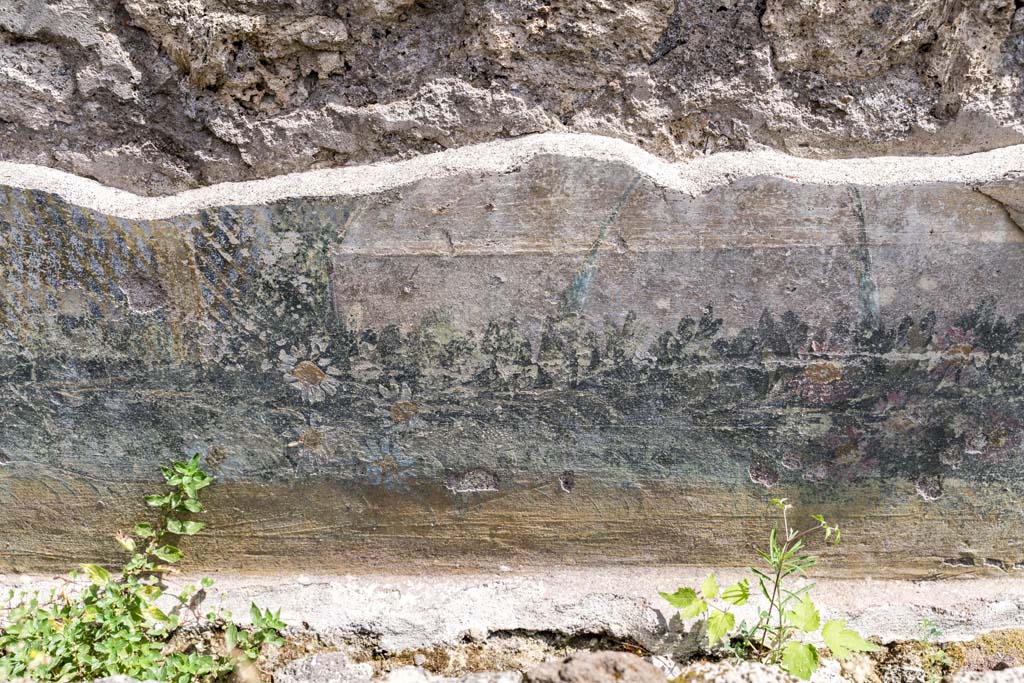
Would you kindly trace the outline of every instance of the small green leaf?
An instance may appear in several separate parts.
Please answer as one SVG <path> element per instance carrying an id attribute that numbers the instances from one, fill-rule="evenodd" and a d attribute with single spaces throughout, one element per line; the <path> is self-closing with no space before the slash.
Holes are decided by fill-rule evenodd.
<path id="1" fill-rule="evenodd" d="M 175 519 L 169 519 L 167 522 L 167 529 L 170 533 L 178 535 L 194 535 L 205 527 L 204 523 L 193 521 L 183 521 Z"/>
<path id="2" fill-rule="evenodd" d="M 144 497 L 145 503 L 150 506 L 155 507 L 159 507 L 163 505 L 167 502 L 168 498 L 166 496 L 154 495 L 148 495 Z"/>
<path id="3" fill-rule="evenodd" d="M 719 587 L 715 577 L 712 572 L 701 585 L 701 593 L 705 599 L 713 599 L 718 596 Z"/>
<path id="4" fill-rule="evenodd" d="M 820 624 L 820 617 L 818 611 L 806 593 L 803 598 L 793 609 L 785 613 L 786 620 L 795 627 L 805 632 L 811 632 L 817 630 Z"/>
<path id="5" fill-rule="evenodd" d="M 182 551 L 177 547 L 169 545 L 164 545 L 154 550 L 153 553 L 156 557 L 168 563 L 172 564 L 180 561 L 183 557 Z"/>
<path id="6" fill-rule="evenodd" d="M 150 605 L 145 608 L 144 613 L 150 620 L 165 623 L 171 621 L 171 618 L 158 607 L 155 605 Z"/>
<path id="7" fill-rule="evenodd" d="M 109 572 L 98 565 L 92 564 L 82 564 L 81 567 L 91 582 L 95 585 L 102 587 L 108 584 L 111 577 Z"/>
<path id="8" fill-rule="evenodd" d="M 134 530 L 136 535 L 142 538 L 148 538 L 154 536 L 155 534 L 151 524 L 147 523 L 141 523 L 136 525 Z"/>
<path id="9" fill-rule="evenodd" d="M 670 594 L 661 592 L 659 594 L 669 602 L 672 606 L 681 609 L 680 615 L 684 618 L 691 618 L 699 615 L 703 613 L 707 610 L 707 603 L 698 597 L 697 592 L 690 588 L 680 588 L 674 593 Z"/>
<path id="10" fill-rule="evenodd" d="M 698 599 L 698 600 L 692 603 L 688 606 L 680 611 L 681 616 L 684 618 L 692 618 L 700 615 L 707 611 L 708 607 L 707 603 L 703 600 Z"/>
<path id="11" fill-rule="evenodd" d="M 870 652 L 879 651 L 879 647 L 865 640 L 855 631 L 845 627 L 845 620 L 833 620 L 826 623 L 822 628 L 822 639 L 835 658 L 842 660 L 848 659 L 853 652 Z"/>
<path id="12" fill-rule="evenodd" d="M 142 598 L 148 601 L 153 601 L 159 598 L 163 592 L 157 585 L 147 585 L 139 588 L 138 593 Z"/>
<path id="13" fill-rule="evenodd" d="M 676 592 L 672 593 L 659 592 L 659 595 L 665 599 L 671 606 L 680 609 L 686 608 L 691 604 L 698 599 L 697 593 L 691 588 L 679 588 Z"/>
<path id="14" fill-rule="evenodd" d="M 818 668 L 819 660 L 817 650 L 812 645 L 795 641 L 790 641 L 783 650 L 781 667 L 790 674 L 802 680 L 809 680 L 814 672 Z"/>
<path id="15" fill-rule="evenodd" d="M 187 535 L 195 535 L 205 527 L 205 523 L 194 521 L 185 521 L 184 524 L 184 533 Z"/>
<path id="16" fill-rule="evenodd" d="M 735 618 L 733 614 L 726 612 L 715 612 L 708 617 L 707 622 L 707 633 L 710 646 L 714 646 L 731 632 L 735 625 Z"/>
<path id="17" fill-rule="evenodd" d="M 722 599 L 731 604 L 737 606 L 742 606 L 748 601 L 750 593 L 750 587 L 748 579 L 744 579 L 725 588 L 722 592 Z"/>

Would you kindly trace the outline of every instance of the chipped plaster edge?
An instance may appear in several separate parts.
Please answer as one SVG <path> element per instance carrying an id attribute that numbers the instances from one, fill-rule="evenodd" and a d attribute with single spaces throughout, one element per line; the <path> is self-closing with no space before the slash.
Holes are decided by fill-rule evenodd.
<path id="1" fill-rule="evenodd" d="M 124 219 L 165 219 L 217 206 L 260 205 L 298 197 L 353 196 L 377 193 L 427 179 L 441 179 L 464 175 L 496 175 L 510 172 L 539 156 L 549 155 L 623 164 L 662 188 L 694 195 L 746 178 L 771 176 L 809 185 L 855 184 L 865 186 L 900 186 L 942 182 L 975 185 L 999 180 L 1014 172 L 1024 172 L 1024 144 L 961 156 L 891 157 L 821 160 L 790 156 L 774 151 L 726 152 L 676 163 L 668 162 L 622 140 L 590 134 L 546 133 L 466 146 L 404 160 L 288 174 L 260 180 L 216 184 L 167 196 L 147 197 L 116 189 L 77 175 L 38 165 L 0 162 L 0 185 L 55 194 L 72 204 Z"/>

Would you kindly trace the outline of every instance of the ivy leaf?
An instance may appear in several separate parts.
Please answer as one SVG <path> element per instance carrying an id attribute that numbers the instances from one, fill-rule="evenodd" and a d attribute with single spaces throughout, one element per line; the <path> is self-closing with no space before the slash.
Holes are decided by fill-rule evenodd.
<path id="1" fill-rule="evenodd" d="M 865 640 L 854 630 L 845 628 L 845 620 L 834 620 L 826 623 L 822 628 L 822 638 L 834 657 L 841 660 L 848 659 L 853 652 L 868 652 L 879 651 L 879 647 Z"/>
<path id="2" fill-rule="evenodd" d="M 135 534 L 142 538 L 148 538 L 154 536 L 155 534 L 151 524 L 147 523 L 140 523 L 135 526 Z"/>
<path id="3" fill-rule="evenodd" d="M 809 680 L 814 672 L 818 668 L 819 660 L 816 648 L 812 645 L 791 640 L 786 646 L 783 651 L 781 667 L 790 674 L 802 680 Z"/>
<path id="4" fill-rule="evenodd" d="M 171 618 L 158 607 L 151 604 L 146 607 L 144 611 L 145 615 L 151 620 L 164 623 L 171 621 Z"/>
<path id="5" fill-rule="evenodd" d="M 701 593 L 705 599 L 713 599 L 718 596 L 719 587 L 715 577 L 712 572 L 702 584 L 701 589 Z"/>
<path id="6" fill-rule="evenodd" d="M 92 564 L 82 564 L 81 567 L 91 582 L 95 585 L 102 587 L 108 584 L 111 577 L 109 572 L 98 565 Z"/>
<path id="7" fill-rule="evenodd" d="M 156 557 L 168 563 L 173 564 L 181 560 L 184 556 L 181 550 L 175 546 L 165 545 L 155 549 L 153 553 Z"/>
<path id="8" fill-rule="evenodd" d="M 794 609 L 786 612 L 785 617 L 790 624 L 805 632 L 811 632 L 817 630 L 820 624 L 820 616 L 818 611 L 810 599 L 808 595 L 805 594 L 802 600 L 796 605 Z"/>
<path id="9" fill-rule="evenodd" d="M 138 593 L 144 600 L 153 601 L 159 598 L 163 592 L 157 585 L 146 585 L 148 586 L 143 586 L 138 589 Z"/>
<path id="10" fill-rule="evenodd" d="M 714 646 L 731 632 L 735 625 L 735 618 L 733 614 L 726 612 L 716 612 L 707 618 L 707 633 L 710 646 Z"/>
<path id="11" fill-rule="evenodd" d="M 115 537 L 115 539 L 126 551 L 133 553 L 136 549 L 136 543 L 133 538 L 122 533 L 118 532 Z"/>
<path id="12" fill-rule="evenodd" d="M 167 522 L 167 529 L 170 533 L 178 535 L 194 535 L 205 527 L 204 523 L 193 521 L 183 521 L 175 519 L 169 519 Z"/>
<path id="13" fill-rule="evenodd" d="M 737 606 L 742 606 L 748 601 L 750 593 L 750 585 L 746 578 L 727 587 L 723 590 L 721 595 L 722 599 L 731 604 Z"/>
<path id="14" fill-rule="evenodd" d="M 205 523 L 194 521 L 186 521 L 184 524 L 184 533 L 187 535 L 194 535 L 196 534 L 205 527 Z"/>

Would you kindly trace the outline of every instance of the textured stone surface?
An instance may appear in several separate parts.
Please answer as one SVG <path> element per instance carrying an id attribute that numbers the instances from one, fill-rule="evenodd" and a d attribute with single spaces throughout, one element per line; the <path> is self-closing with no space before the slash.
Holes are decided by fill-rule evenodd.
<path id="1" fill-rule="evenodd" d="M 754 662 L 725 660 L 720 662 L 699 662 L 685 666 L 674 680 L 678 683 L 796 683 L 798 679 L 794 678 L 775 666 L 770 666 Z M 818 681 L 821 677 L 816 677 L 811 680 Z"/>
<path id="2" fill-rule="evenodd" d="M 433 674 L 422 667 L 408 666 L 392 670 L 378 679 L 384 683 L 520 683 L 524 677 L 517 671 L 489 672 L 478 672 L 456 677 L 446 677 Z"/>
<path id="3" fill-rule="evenodd" d="M 1018 538 L 1024 435 L 1020 390 L 1024 332 L 1024 234 L 1013 217 L 1022 186 L 1013 174 L 974 183 L 824 184 L 774 176 L 738 177 L 697 196 L 666 185 L 634 165 L 610 158 L 549 154 L 527 158 L 508 171 L 431 176 L 369 192 L 219 206 L 147 221 L 80 207 L 47 192 L 6 187 L 0 193 L 0 402 L 0 501 L 8 522 L 0 544 L 4 568 L 65 568 L 68 556 L 85 560 L 113 550 L 104 535 L 141 514 L 138 499 L 166 459 L 197 449 L 219 481 L 211 492 L 210 534 L 196 546 L 201 563 L 215 558 L 221 569 L 313 571 L 384 565 L 401 556 L 409 567 L 507 562 L 747 562 L 746 543 L 762 535 L 767 496 L 786 495 L 843 522 L 854 542 L 841 549 L 836 565 L 861 573 L 883 564 L 899 574 L 1018 569 L 1024 561 Z"/>
<path id="4" fill-rule="evenodd" d="M 1024 668 L 1012 668 L 999 671 L 971 672 L 964 672 L 953 675 L 950 679 L 951 683 L 1024 683 Z"/>
<path id="5" fill-rule="evenodd" d="M 1011 0 L 897 2 L 877 0 L 837 3 L 830 0 L 638 0 L 536 0 L 455 2 L 446 0 L 283 0 L 259 3 L 236 0 L 11 0 L 0 5 L 0 79 L 6 98 L 0 105 L 0 154 L 5 159 L 43 163 L 97 178 L 110 185 L 158 194 L 215 182 L 407 156 L 465 144 L 543 131 L 576 131 L 615 136 L 670 159 L 764 146 L 808 156 L 854 156 L 884 153 L 965 153 L 1024 141 L 1024 11 Z"/>
<path id="6" fill-rule="evenodd" d="M 527 672 L 524 680 L 528 683 L 618 683 L 663 683 L 666 677 L 656 668 L 636 655 L 622 652 L 605 652 L 580 653 L 563 659 L 547 662 Z"/>
<path id="7" fill-rule="evenodd" d="M 352 662 L 348 656 L 340 651 L 316 654 L 296 660 L 273 672 L 273 683 L 367 683 L 373 677 L 373 667 L 368 663 L 357 664 Z"/>

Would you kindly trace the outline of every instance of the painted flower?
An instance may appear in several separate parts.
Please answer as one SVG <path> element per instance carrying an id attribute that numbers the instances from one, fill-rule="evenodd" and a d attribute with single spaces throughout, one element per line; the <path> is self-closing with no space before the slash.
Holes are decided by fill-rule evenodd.
<path id="1" fill-rule="evenodd" d="M 826 465 L 827 477 L 833 480 L 851 480 L 877 469 L 878 464 L 876 455 L 880 446 L 879 442 L 860 429 L 851 425 L 834 428 L 824 439 L 823 445 L 831 451 L 831 457 Z"/>
<path id="2" fill-rule="evenodd" d="M 364 474 L 371 485 L 390 485 L 402 478 L 409 467 L 414 464 L 415 460 L 405 454 L 397 443 L 389 437 L 383 437 L 378 440 L 372 440 L 367 442 L 364 449 L 364 455 L 359 458 L 363 468 Z"/>
<path id="3" fill-rule="evenodd" d="M 289 451 L 289 456 L 294 462 L 321 465 L 330 462 L 335 451 L 334 436 L 334 431 L 332 427 L 322 424 L 318 416 L 311 415 L 306 425 L 301 425 L 291 433 L 291 439 L 286 446 Z"/>
<path id="4" fill-rule="evenodd" d="M 965 446 L 965 454 L 969 456 L 975 456 L 989 463 L 996 464 L 1001 463 L 1024 454 L 1024 425 L 1018 418 L 993 411 L 986 415 L 986 422 L 982 427 L 967 435 Z"/>
<path id="5" fill-rule="evenodd" d="M 842 399 L 850 394 L 852 390 L 852 385 L 844 379 L 843 369 L 839 364 L 829 361 L 821 361 L 808 364 L 797 376 L 790 380 L 787 386 L 798 394 L 805 403 L 813 405 L 826 405 Z"/>
<path id="6" fill-rule="evenodd" d="M 287 350 L 281 349 L 278 355 L 278 366 L 288 384 L 299 392 L 304 401 L 311 404 L 321 402 L 328 396 L 334 396 L 341 384 L 337 378 L 343 373 L 332 365 L 332 359 L 326 354 L 329 344 L 326 340 L 313 338 L 308 345 L 294 345 Z"/>
<path id="7" fill-rule="evenodd" d="M 806 344 L 800 347 L 797 352 L 798 357 L 806 359 L 811 358 L 823 358 L 827 359 L 834 356 L 845 356 L 847 352 L 842 344 L 837 340 L 826 334 L 823 339 L 812 339 Z"/>
<path id="8" fill-rule="evenodd" d="M 830 472 L 829 466 L 823 462 L 819 462 L 808 467 L 804 470 L 803 477 L 804 480 L 814 483 L 820 483 L 825 481 L 829 478 Z"/>
<path id="9" fill-rule="evenodd" d="M 941 351 L 930 363 L 929 369 L 932 378 L 940 382 L 949 382 L 963 384 L 969 384 L 978 379 L 978 370 L 974 364 L 986 354 L 985 350 L 977 345 L 977 339 L 972 331 L 962 329 L 954 326 L 946 330 L 938 339 L 938 345 Z"/>
<path id="10" fill-rule="evenodd" d="M 908 397 L 904 392 L 898 391 L 887 391 L 884 395 L 879 398 L 873 406 L 873 410 L 876 414 L 883 415 L 900 410 L 906 407 L 909 401 Z"/>
<path id="11" fill-rule="evenodd" d="M 863 448 L 865 444 L 864 439 L 864 432 L 852 426 L 846 426 L 829 434 L 825 440 L 826 445 L 832 449 L 832 464 L 836 466 L 847 467 L 858 464 L 864 455 Z"/>
<path id="12" fill-rule="evenodd" d="M 406 382 L 399 384 L 392 380 L 388 385 L 378 385 L 378 393 L 385 401 L 377 410 L 377 414 L 383 416 L 390 430 L 402 432 L 422 426 L 424 422 L 422 415 L 426 409 L 422 404 L 414 400 L 413 392 Z"/>
<path id="13" fill-rule="evenodd" d="M 977 344 L 976 336 L 973 331 L 962 329 L 956 326 L 951 326 L 939 337 L 939 346 L 945 353 L 954 356 L 966 357 L 973 353 L 984 351 Z"/>

